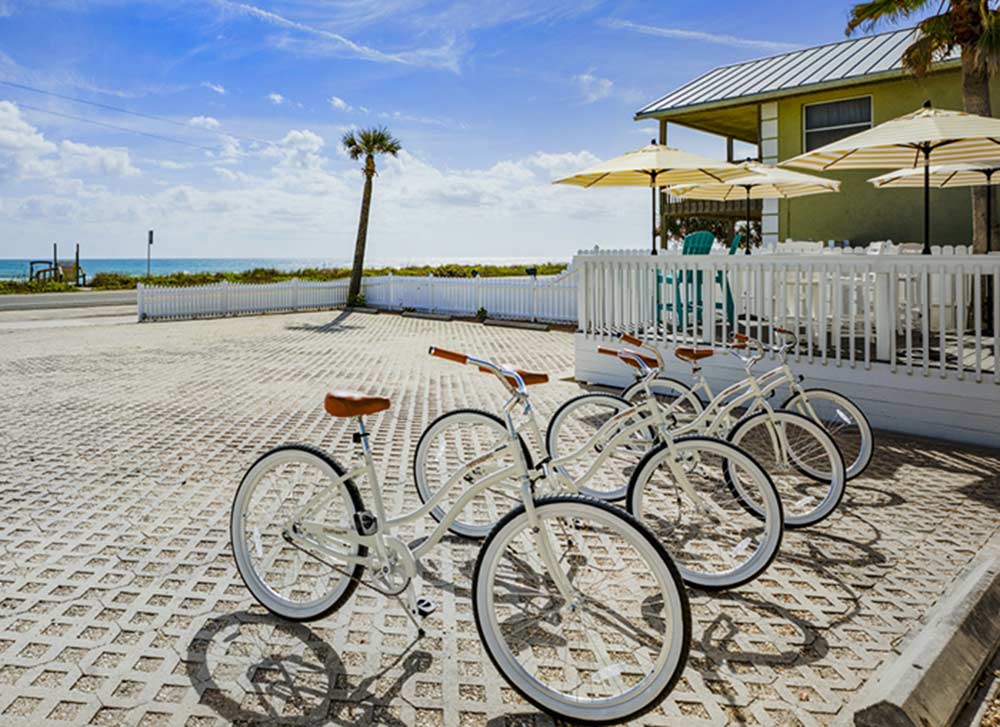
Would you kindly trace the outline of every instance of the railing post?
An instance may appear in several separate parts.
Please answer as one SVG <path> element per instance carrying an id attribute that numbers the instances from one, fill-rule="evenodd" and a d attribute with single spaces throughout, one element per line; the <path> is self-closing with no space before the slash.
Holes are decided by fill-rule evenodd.
<path id="1" fill-rule="evenodd" d="M 428 310 L 433 313 L 434 310 L 434 278 L 433 273 L 428 273 L 428 289 L 429 301 Z"/>
<path id="2" fill-rule="evenodd" d="M 395 287 L 394 277 L 391 271 L 388 272 L 388 302 L 387 307 L 391 309 L 396 308 Z"/>
<path id="3" fill-rule="evenodd" d="M 587 321 L 586 316 L 589 291 L 590 271 L 590 267 L 589 263 L 578 256 L 573 259 L 572 265 L 577 268 L 576 279 L 576 285 L 577 289 L 576 293 L 578 327 L 580 332 L 587 333 Z"/>
<path id="4" fill-rule="evenodd" d="M 137 319 L 140 323 L 144 318 L 144 286 L 142 282 L 139 282 L 137 286 Z"/>
<path id="5" fill-rule="evenodd" d="M 531 276 L 530 292 L 531 296 L 530 313 L 532 322 L 536 321 L 537 303 L 537 276 Z"/>
<path id="6" fill-rule="evenodd" d="M 224 280 L 219 284 L 222 288 L 222 313 L 228 316 L 230 313 L 229 286 L 229 281 Z"/>

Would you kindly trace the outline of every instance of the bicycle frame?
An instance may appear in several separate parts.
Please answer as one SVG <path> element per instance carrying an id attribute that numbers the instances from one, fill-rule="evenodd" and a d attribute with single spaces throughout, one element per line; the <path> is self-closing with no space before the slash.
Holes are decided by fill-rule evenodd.
<path id="1" fill-rule="evenodd" d="M 490 362 L 469 357 L 468 361 L 502 376 L 514 376 L 518 383 L 518 391 L 505 406 L 507 437 L 502 444 L 465 464 L 449 477 L 444 486 L 419 508 L 393 518 L 386 517 L 381 485 L 363 421 L 357 418 L 363 450 L 363 463 L 339 476 L 306 502 L 289 520 L 284 529 L 288 537 L 337 558 L 347 564 L 371 567 L 380 563 L 380 575 L 390 575 L 389 550 L 401 555 L 404 573 L 411 581 L 416 575 L 416 562 L 437 545 L 468 503 L 485 490 L 499 484 L 519 492 L 544 563 L 564 599 L 569 603 L 576 599 L 575 591 L 569 583 L 554 554 L 547 527 L 537 517 L 534 506 L 534 482 L 550 476 L 546 462 L 533 469 L 528 468 L 511 415 L 513 409 L 522 398 L 527 403 L 526 389 L 519 375 L 496 366 Z M 368 535 L 354 529 L 329 527 L 308 519 L 331 501 L 345 481 L 367 477 L 373 496 L 375 530 Z M 513 463 L 476 480 L 458 499 L 426 539 L 413 549 L 391 533 L 400 526 L 427 516 L 455 486 L 482 465 L 511 452 L 515 454 Z M 343 551 L 338 545 L 353 549 L 357 546 L 364 546 L 375 553 L 362 556 Z M 504 481 L 512 479 L 521 484 L 511 485 Z"/>

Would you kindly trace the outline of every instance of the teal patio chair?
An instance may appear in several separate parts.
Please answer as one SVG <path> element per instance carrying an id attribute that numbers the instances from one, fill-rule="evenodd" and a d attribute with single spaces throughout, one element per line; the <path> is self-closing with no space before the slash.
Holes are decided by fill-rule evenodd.
<path id="1" fill-rule="evenodd" d="M 681 282 L 675 286 L 675 300 L 673 304 L 660 302 L 659 285 L 657 289 L 657 302 L 658 312 L 676 310 L 679 324 L 683 329 L 685 312 L 693 310 L 701 320 L 703 281 L 703 273 L 699 271 L 689 271 L 682 274 L 678 272 L 676 279 Z M 682 248 L 682 255 L 709 255 L 715 240 L 713 233 L 706 231 L 699 231 L 685 236 Z M 728 321 L 732 324 L 734 316 L 734 307 L 730 290 L 724 283 L 723 272 L 718 272 L 715 277 L 715 281 L 726 294 L 725 310 Z M 734 237 L 729 249 L 729 255 L 733 254 L 738 250 L 742 240 L 742 233 Z M 658 284 L 674 282 L 675 276 L 670 275 L 664 276 L 658 272 L 657 277 Z M 716 308 L 721 310 L 722 304 L 717 302 Z M 682 297 L 687 298 L 688 304 L 684 305 Z M 684 297 L 680 292 L 683 285 L 685 292 Z"/>

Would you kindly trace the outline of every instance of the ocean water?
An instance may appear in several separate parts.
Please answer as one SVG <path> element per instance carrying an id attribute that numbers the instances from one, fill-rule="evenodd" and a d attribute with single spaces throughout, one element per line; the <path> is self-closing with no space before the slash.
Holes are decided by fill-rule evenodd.
<path id="1" fill-rule="evenodd" d="M 258 268 L 273 268 L 281 270 L 295 270 L 305 268 L 348 268 L 352 263 L 350 259 L 318 258 L 152 258 L 149 271 L 154 275 L 165 275 L 180 272 L 237 272 Z M 442 265 L 451 263 L 475 265 L 533 265 L 548 262 L 560 262 L 559 257 L 473 257 L 463 258 L 428 257 L 420 258 L 366 259 L 366 267 L 403 267 L 413 265 Z M 100 272 L 110 272 L 136 276 L 146 275 L 146 260 L 142 258 L 81 258 L 81 266 L 89 277 Z M 0 279 L 27 279 L 29 274 L 29 259 L 0 259 Z"/>

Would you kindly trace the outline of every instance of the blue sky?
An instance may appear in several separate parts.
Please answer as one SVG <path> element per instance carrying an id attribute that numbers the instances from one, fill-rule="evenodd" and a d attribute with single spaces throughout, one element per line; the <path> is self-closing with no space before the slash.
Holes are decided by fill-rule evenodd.
<path id="1" fill-rule="evenodd" d="M 842 38 L 850 2 L 662 2 L 579 0 L 468 2 L 453 0 L 258 0 L 244 3 L 225 0 L 0 0 L 0 82 L 0 108 L 0 257 L 41 257 L 53 242 L 82 244 L 84 257 L 142 256 L 146 228 L 157 229 L 159 256 L 309 256 L 346 259 L 353 248 L 361 183 L 358 167 L 339 151 L 339 138 L 347 128 L 385 123 L 404 144 L 400 158 L 379 163 L 369 249 L 371 259 L 523 255 L 565 258 L 581 247 L 645 247 L 648 234 L 648 194 L 640 190 L 583 190 L 550 186 L 551 179 L 649 141 L 656 129 L 631 120 L 639 106 L 717 65 Z M 672 127 L 670 144 L 721 157 L 723 141 Z"/>

